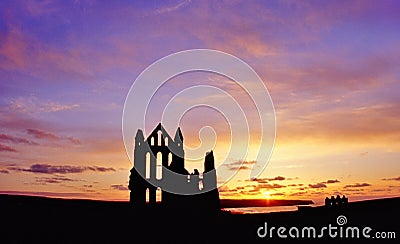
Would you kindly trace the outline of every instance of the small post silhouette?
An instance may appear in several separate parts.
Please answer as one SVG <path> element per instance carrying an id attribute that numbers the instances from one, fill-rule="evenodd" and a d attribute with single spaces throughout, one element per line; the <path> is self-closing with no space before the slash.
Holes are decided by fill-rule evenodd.
<path id="1" fill-rule="evenodd" d="M 330 198 L 331 202 L 331 206 L 335 206 L 336 205 L 336 201 L 334 197 L 335 196 L 331 196 L 331 200 Z"/>
<path id="2" fill-rule="evenodd" d="M 342 201 L 343 205 L 347 205 L 348 203 L 348 198 L 345 197 L 345 195 L 342 196 Z"/>

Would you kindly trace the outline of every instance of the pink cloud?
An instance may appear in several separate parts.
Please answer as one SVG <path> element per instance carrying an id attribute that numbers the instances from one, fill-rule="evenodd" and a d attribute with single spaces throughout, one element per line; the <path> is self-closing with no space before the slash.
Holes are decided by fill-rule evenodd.
<path id="1" fill-rule="evenodd" d="M 17 152 L 17 150 L 11 147 L 6 145 L 0 144 L 0 152 Z"/>
<path id="2" fill-rule="evenodd" d="M 15 69 L 15 67 L 20 68 L 25 68 L 27 64 L 27 50 L 28 44 L 23 38 L 22 33 L 15 30 L 10 32 L 6 35 L 2 34 L 2 40 L 3 38 L 2 44 L 0 47 L 0 54 L 7 58 L 5 59 L 0 59 L 1 66 L 5 69 Z"/>
<path id="3" fill-rule="evenodd" d="M 10 31 L 3 35 L 4 39 L 3 45 L 0 46 L 0 53 L 3 57 L 0 61 L 1 66 L 8 71 L 22 70 L 42 79 L 44 78 L 48 80 L 56 81 L 60 78 L 60 74 L 66 77 L 74 78 L 71 80 L 88 81 L 92 80 L 93 73 L 91 71 L 91 65 L 84 59 L 84 55 L 87 53 L 87 49 L 79 50 L 73 50 L 75 49 L 64 51 L 47 45 L 32 37 L 27 36 L 18 28 L 14 26 L 10 26 L 11 31 Z"/>
<path id="4" fill-rule="evenodd" d="M 27 129 L 26 132 L 30 135 L 38 139 L 47 139 L 57 141 L 66 140 L 74 144 L 80 144 L 80 140 L 76 138 L 68 136 L 68 137 L 63 136 L 59 136 L 55 134 L 50 132 L 37 129 Z"/>
<path id="5" fill-rule="evenodd" d="M 25 114 L 19 113 L 12 111 L 7 111 L 5 112 L 0 112 L 0 126 L 9 130 L 13 129 L 16 130 L 25 130 L 26 128 L 35 127 L 51 127 L 50 123 L 49 123 L 45 121 L 34 118 Z"/>
<path id="6" fill-rule="evenodd" d="M 34 137 L 38 139 L 47 139 L 56 140 L 60 140 L 60 137 L 52 133 L 36 129 L 28 129 L 26 130 L 28 134 L 33 136 Z"/>
<path id="7" fill-rule="evenodd" d="M 40 113 L 57 112 L 76 109 L 80 107 L 80 105 L 76 103 L 72 104 L 62 104 L 57 102 L 51 101 L 43 101 L 39 100 L 36 96 L 30 96 L 28 97 L 19 97 L 11 99 L 10 98 L 9 105 L 9 109 L 12 111 L 29 114 Z"/>
<path id="8" fill-rule="evenodd" d="M 28 140 L 24 138 L 17 137 L 5 134 L 0 134 L 0 140 L 4 141 L 8 141 L 14 143 L 19 143 L 33 145 L 40 145 L 34 141 Z"/>
<path id="9" fill-rule="evenodd" d="M 174 5 L 161 7 L 162 8 L 157 8 L 155 11 L 156 14 L 160 14 L 172 12 L 184 7 L 192 2 L 190 1 L 192 0 L 185 0 L 183 1 L 178 3 Z"/>

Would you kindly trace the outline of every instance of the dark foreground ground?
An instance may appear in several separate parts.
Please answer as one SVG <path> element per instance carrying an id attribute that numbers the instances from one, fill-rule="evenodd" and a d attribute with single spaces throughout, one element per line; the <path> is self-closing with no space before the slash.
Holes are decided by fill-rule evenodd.
<path id="1" fill-rule="evenodd" d="M 54 199 L 36 197 L 0 195 L 0 243 L 255 243 L 313 242 L 318 243 L 333 242 L 337 243 L 358 241 L 376 243 L 399 243 L 400 237 L 400 198 L 383 199 L 349 203 L 346 207 L 336 208 L 317 207 L 300 209 L 299 211 L 264 214 L 252 214 L 234 215 L 224 212 L 210 214 L 189 209 L 167 210 L 161 208 L 136 210 L 126 203 Z M 346 227 L 358 227 L 360 238 L 352 238 L 351 229 L 346 239 Z M 302 227 L 312 227 L 316 229 L 316 238 L 308 238 L 308 232 L 306 228 L 302 239 Z M 332 239 L 327 229 L 322 237 L 318 238 L 323 227 L 330 227 L 337 227 L 332 231 L 338 235 Z M 264 238 L 260 238 L 257 234 L 257 230 L 266 223 L 268 231 Z M 292 226 L 300 230 L 299 238 L 291 238 L 288 231 Z M 340 214 L 347 218 L 347 223 L 341 226 L 337 222 L 337 218 Z M 288 238 L 280 238 L 277 233 L 277 229 L 282 226 L 286 228 L 286 232 L 281 233 Z M 370 239 L 363 237 L 362 231 L 365 227 L 372 228 L 368 233 Z M 378 239 L 375 234 L 385 232 L 386 239 Z M 275 227 L 270 238 L 271 227 Z M 342 238 L 340 238 L 340 227 L 342 227 Z M 259 234 L 264 235 L 264 227 Z M 291 234 L 296 235 L 295 230 Z"/>

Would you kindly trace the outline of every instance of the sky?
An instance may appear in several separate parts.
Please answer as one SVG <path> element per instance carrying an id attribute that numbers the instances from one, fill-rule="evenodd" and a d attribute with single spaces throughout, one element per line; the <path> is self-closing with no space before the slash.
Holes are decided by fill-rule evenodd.
<path id="1" fill-rule="evenodd" d="M 221 75 L 200 71 L 180 75 L 167 81 L 156 93 L 148 108 L 146 130 L 150 132 L 158 123 L 167 103 L 182 90 L 198 85 L 214 86 L 229 94 L 240 104 L 251 127 L 248 154 L 243 158 L 225 158 L 228 150 L 240 150 L 231 143 L 229 121 L 219 112 L 206 107 L 197 107 L 184 114 L 180 123 L 187 153 L 193 150 L 201 155 L 213 147 L 217 165 L 220 170 L 238 172 L 231 180 L 219 187 L 221 198 L 255 198 L 310 199 L 319 204 L 328 195 L 345 194 L 351 201 L 400 195 L 400 29 L 400 1 L 112 1 L 6 1 L 0 2 L 0 193 L 39 195 L 55 197 L 129 201 L 129 191 L 127 187 L 131 166 L 123 143 L 121 123 L 125 99 L 136 78 L 152 63 L 167 55 L 190 49 L 213 49 L 236 56 L 251 66 L 258 74 L 269 91 L 275 109 L 276 121 L 276 134 L 275 145 L 267 167 L 256 179 L 248 177 L 251 166 L 255 164 L 256 153 L 255 144 L 260 136 L 256 107 L 237 83 Z M 186 93 L 174 101 L 182 104 L 211 102 L 223 105 L 227 97 L 199 91 L 196 98 Z M 196 162 L 187 162 L 188 171 L 202 167 L 201 158 Z M 177 128 L 166 128 L 173 137 Z"/>

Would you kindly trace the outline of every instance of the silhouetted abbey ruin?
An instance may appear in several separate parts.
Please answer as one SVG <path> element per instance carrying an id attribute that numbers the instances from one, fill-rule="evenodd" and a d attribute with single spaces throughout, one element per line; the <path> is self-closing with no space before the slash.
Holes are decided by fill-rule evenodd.
<path id="1" fill-rule="evenodd" d="M 183 136 L 179 126 L 176 132 L 173 140 L 160 123 L 157 126 L 147 138 L 144 137 L 142 130 L 138 130 L 135 137 L 134 165 L 130 172 L 131 172 L 129 184 L 130 194 L 130 201 L 135 207 L 152 206 L 156 205 L 157 192 L 158 190 L 162 200 L 157 205 L 172 208 L 192 208 L 198 210 L 216 211 L 220 210 L 220 205 L 213 151 L 207 152 L 205 157 L 203 174 L 200 174 L 196 168 L 193 173 L 189 173 L 185 168 L 184 152 L 183 145 Z"/>

